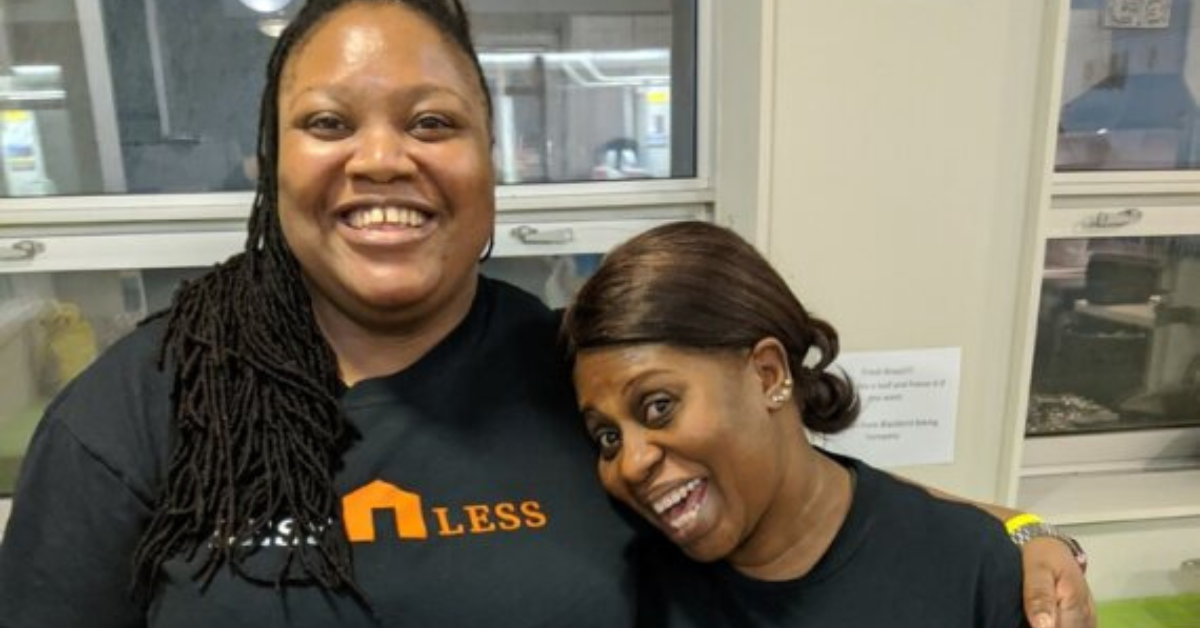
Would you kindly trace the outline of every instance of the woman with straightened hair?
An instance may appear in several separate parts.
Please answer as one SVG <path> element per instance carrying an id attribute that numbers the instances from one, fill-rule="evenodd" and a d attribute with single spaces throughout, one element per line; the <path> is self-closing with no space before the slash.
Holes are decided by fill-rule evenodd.
<path id="1" fill-rule="evenodd" d="M 588 445 L 579 430 L 567 371 L 554 341 L 559 318 L 533 297 L 478 273 L 495 221 L 490 96 L 472 44 L 467 14 L 458 0 L 309 0 L 283 33 L 270 59 L 260 113 L 257 188 L 244 251 L 179 290 L 171 307 L 110 349 L 51 404 L 26 457 L 0 554 L 0 626 L 7 628 L 185 626 L 467 626 L 630 625 L 635 619 L 638 566 L 628 554 L 637 528 L 595 485 Z M 1087 591 L 1080 574 L 1067 572 L 1061 585 L 1068 591 Z M 1036 554 L 1051 562 L 1067 560 L 1053 550 Z M 1052 581 L 1053 567 L 1031 572 Z M 1048 583 L 1042 597 L 1054 600 L 1054 584 Z"/>
<path id="2" fill-rule="evenodd" d="M 809 434 L 835 434 L 852 425 L 861 407 L 853 385 L 833 364 L 840 345 L 834 327 L 810 314 L 761 254 L 732 231 L 702 222 L 680 222 L 653 229 L 614 249 L 582 288 L 563 319 L 563 336 L 574 359 L 574 377 L 580 410 L 597 449 L 599 477 L 609 493 L 648 520 L 695 562 L 689 571 L 672 552 L 657 552 L 656 563 L 675 566 L 656 581 L 661 598 L 669 601 L 662 624 L 686 618 L 700 625 L 805 627 L 846 626 L 1017 628 L 1026 625 L 1021 608 L 1021 555 L 998 520 L 967 504 L 936 498 L 920 487 L 901 482 L 859 460 L 826 452 L 810 444 Z"/>

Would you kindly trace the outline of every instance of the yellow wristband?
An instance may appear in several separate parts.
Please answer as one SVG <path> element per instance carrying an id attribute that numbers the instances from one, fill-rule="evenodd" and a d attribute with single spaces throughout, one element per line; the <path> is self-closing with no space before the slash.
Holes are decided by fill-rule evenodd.
<path id="1" fill-rule="evenodd" d="M 1012 535 L 1019 529 L 1026 525 L 1042 523 L 1043 521 L 1039 516 L 1029 513 L 1023 513 L 1010 518 L 1005 521 L 1005 527 L 1008 534 Z"/>

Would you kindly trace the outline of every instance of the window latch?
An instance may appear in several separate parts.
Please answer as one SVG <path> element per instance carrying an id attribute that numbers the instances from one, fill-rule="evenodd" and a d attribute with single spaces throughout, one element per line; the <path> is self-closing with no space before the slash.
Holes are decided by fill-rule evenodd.
<path id="1" fill-rule="evenodd" d="M 23 261 L 30 260 L 34 258 L 45 251 L 45 245 L 41 242 L 30 240 L 22 240 L 13 244 L 7 249 L 0 249 L 0 261 Z"/>
<path id="2" fill-rule="evenodd" d="M 1089 228 L 1116 228 L 1130 225 L 1136 223 L 1142 219 L 1143 215 L 1142 209 L 1134 208 L 1128 208 L 1120 211 L 1100 211 L 1093 216 L 1083 221 L 1083 226 Z"/>
<path id="3" fill-rule="evenodd" d="M 511 234 L 524 244 L 565 244 L 574 241 L 574 234 L 571 228 L 554 229 L 550 230 L 542 231 L 534 227 L 526 225 L 522 225 L 512 229 Z"/>

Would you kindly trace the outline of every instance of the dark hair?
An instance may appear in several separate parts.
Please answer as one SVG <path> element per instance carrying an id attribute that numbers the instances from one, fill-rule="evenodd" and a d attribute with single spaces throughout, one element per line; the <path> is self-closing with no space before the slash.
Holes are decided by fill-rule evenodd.
<path id="1" fill-rule="evenodd" d="M 169 319 L 158 362 L 173 364 L 172 419 L 178 432 L 172 458 L 151 519 L 134 554 L 134 584 L 140 596 L 151 596 L 167 559 L 178 556 L 190 560 L 204 552 L 196 577 L 206 585 L 225 564 L 245 578 L 276 583 L 315 582 L 326 589 L 347 591 L 364 600 L 354 581 L 349 546 L 340 525 L 339 502 L 332 481 L 356 432 L 339 409 L 340 382 L 336 356 L 316 324 L 299 265 L 285 241 L 277 210 L 278 96 L 287 60 L 327 16 L 345 6 L 362 3 L 403 5 L 427 19 L 473 63 L 491 122 L 491 99 L 472 42 L 467 14 L 459 0 L 309 0 L 281 35 L 270 58 L 260 109 L 258 152 L 259 177 L 244 250 L 202 277 L 181 287 L 165 316 Z M 247 573 L 244 563 L 266 537 L 275 535 L 282 521 L 292 521 L 285 556 L 273 577 Z"/>
<path id="2" fill-rule="evenodd" d="M 853 385 L 845 376 L 831 372 L 830 365 L 838 355 L 838 336 L 829 324 L 810 315 L 776 271 L 750 244 L 728 229 L 701 222 L 678 222 L 655 228 L 632 239 L 613 250 L 579 292 L 563 319 L 562 336 L 570 355 L 589 349 L 636 344 L 663 344 L 686 349 L 746 350 L 768 337 L 776 338 L 785 346 L 797 391 L 796 397 L 805 426 L 814 432 L 830 434 L 847 428 L 857 416 L 860 406 Z M 814 365 L 806 367 L 805 360 L 814 348 L 820 354 Z"/>

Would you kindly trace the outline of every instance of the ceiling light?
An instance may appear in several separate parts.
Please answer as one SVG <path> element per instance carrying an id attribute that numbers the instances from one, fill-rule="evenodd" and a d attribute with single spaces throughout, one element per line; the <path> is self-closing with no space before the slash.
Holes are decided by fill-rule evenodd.
<path id="1" fill-rule="evenodd" d="M 287 19 L 277 18 L 263 18 L 258 21 L 257 25 L 259 32 L 272 38 L 278 38 L 289 23 Z"/>
<path id="2" fill-rule="evenodd" d="M 241 3 L 252 10 L 261 13 L 273 13 L 281 10 L 291 3 L 292 0 L 240 0 Z"/>

